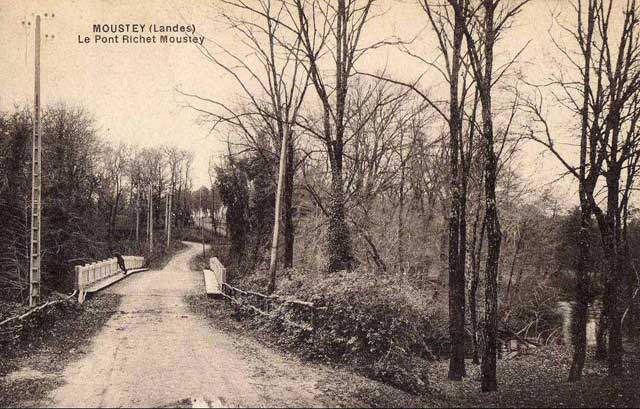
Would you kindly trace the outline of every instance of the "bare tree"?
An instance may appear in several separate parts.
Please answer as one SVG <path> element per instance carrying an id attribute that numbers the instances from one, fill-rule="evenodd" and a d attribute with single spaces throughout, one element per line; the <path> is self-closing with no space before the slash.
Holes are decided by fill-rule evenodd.
<path id="1" fill-rule="evenodd" d="M 468 23 L 471 2 L 467 0 L 454 0 L 440 1 L 420 0 L 420 4 L 427 17 L 433 32 L 436 36 L 438 47 L 443 63 L 439 65 L 403 46 L 403 50 L 406 54 L 420 61 L 428 68 L 434 68 L 443 78 L 448 86 L 448 97 L 445 108 L 441 108 L 439 102 L 418 88 L 417 83 L 409 83 L 372 74 L 368 75 L 402 85 L 417 92 L 424 100 L 426 104 L 434 108 L 447 125 L 448 131 L 448 154 L 449 176 L 448 191 L 450 198 L 448 210 L 448 261 L 449 283 L 449 308 L 451 345 L 450 364 L 448 376 L 450 380 L 461 380 L 466 374 L 464 357 L 465 295 L 465 283 L 467 248 L 467 233 L 466 210 L 469 169 L 473 154 L 474 145 L 473 140 L 477 126 L 475 119 L 478 93 L 469 116 L 465 116 L 465 107 L 473 97 L 474 78 L 471 74 L 471 65 L 464 45 L 465 35 L 465 27 Z M 465 123 L 470 119 L 468 125 L 465 133 Z"/>
<path id="2" fill-rule="evenodd" d="M 128 175 L 131 194 L 132 195 L 131 204 L 135 203 L 134 207 L 135 219 L 135 238 L 136 242 L 139 242 L 140 236 L 140 209 L 142 196 L 144 195 L 143 170 L 143 163 L 139 149 L 134 149 L 131 155 L 128 168 Z M 135 194 L 135 199 L 132 198 Z"/>
<path id="3" fill-rule="evenodd" d="M 154 225 L 160 212 L 154 208 L 160 201 L 161 196 L 164 191 L 164 186 L 165 182 L 163 173 L 164 165 L 164 160 L 163 153 L 158 149 L 151 148 L 146 148 L 141 150 L 139 154 L 142 165 L 141 188 L 145 190 L 147 201 L 147 238 L 149 246 L 149 250 L 153 252 L 153 235 Z M 157 202 L 153 197 L 158 197 Z"/>
<path id="4" fill-rule="evenodd" d="M 100 167 L 102 171 L 102 187 L 101 192 L 103 196 L 103 200 L 108 208 L 108 241 L 110 246 L 113 242 L 115 233 L 117 217 L 123 205 L 124 179 L 129 159 L 129 148 L 125 145 L 121 144 L 114 147 L 108 146 L 103 147 L 100 157 Z"/>
<path id="5" fill-rule="evenodd" d="M 286 3 L 281 1 L 262 1 L 250 4 L 243 1 L 223 1 L 228 10 L 222 10 L 221 16 L 234 31 L 246 48 L 255 58 L 250 61 L 245 57 L 218 44 L 219 54 L 201 45 L 200 50 L 207 59 L 231 75 L 249 103 L 239 109 L 233 109 L 215 100 L 194 95 L 184 94 L 199 100 L 205 107 L 190 106 L 212 118 L 212 128 L 225 123 L 236 129 L 244 140 L 243 147 L 258 151 L 260 155 L 277 157 L 280 150 L 281 176 L 277 181 L 276 204 L 284 203 L 285 248 L 284 261 L 285 267 L 292 267 L 294 233 L 292 203 L 294 174 L 295 122 L 306 92 L 308 75 L 302 66 L 300 59 L 300 37 L 288 28 L 283 17 L 286 13 Z M 280 218 L 281 208 L 276 208 L 270 272 L 270 290 L 275 289 L 275 278 L 278 255 Z M 256 135 L 267 129 L 275 147 L 267 150 Z"/>
<path id="6" fill-rule="evenodd" d="M 380 217 L 376 211 L 381 210 L 384 215 L 394 211 L 395 199 L 404 200 L 404 179 L 407 157 L 413 147 L 404 139 L 404 135 L 414 131 L 418 131 L 417 127 L 426 123 L 428 115 L 421 101 L 415 101 L 407 91 L 381 81 L 355 81 L 352 87 L 352 96 L 347 112 L 350 119 L 347 129 L 351 135 L 345 151 L 344 172 L 345 192 L 350 224 L 356 234 L 364 240 L 368 254 L 379 271 L 388 271 L 388 264 L 385 258 L 392 256 L 381 251 L 380 244 L 371 234 L 377 230 L 389 231 L 394 222 L 393 218 Z M 401 230 L 403 209 L 398 209 L 398 240 L 400 245 L 403 232 Z M 389 239 L 382 233 L 382 240 Z M 394 197 L 399 189 L 399 198 Z"/>
<path id="7" fill-rule="evenodd" d="M 169 246 L 171 239 L 171 232 L 173 221 L 174 198 L 177 187 L 182 181 L 181 174 L 190 153 L 175 147 L 165 147 L 163 153 L 166 158 L 166 162 L 169 172 L 169 178 L 167 191 L 165 195 L 166 204 L 165 219 L 165 229 L 167 246 Z"/>
<path id="8" fill-rule="evenodd" d="M 470 2 L 465 0 L 456 0 L 443 3 L 425 1 L 421 4 L 438 39 L 439 49 L 444 58 L 444 68 L 443 75 L 449 86 L 448 115 L 445 119 L 449 129 L 449 142 L 450 190 L 451 202 L 450 206 L 448 255 L 449 265 L 449 313 L 450 321 L 451 353 L 448 377 L 452 380 L 461 380 L 466 374 L 464 357 L 465 291 L 466 244 L 467 230 L 466 221 L 467 179 L 464 144 L 462 138 L 464 127 L 464 112 L 467 95 L 470 89 L 468 74 L 464 66 L 469 64 L 463 58 L 464 28 L 469 10 Z M 469 127 L 471 137 L 476 126 L 472 123 Z"/>
<path id="9" fill-rule="evenodd" d="M 484 144 L 484 182 L 485 220 L 487 232 L 487 255 L 485 271 L 485 293 L 484 348 L 481 365 L 481 387 L 484 392 L 497 390 L 496 360 L 497 356 L 498 321 L 498 285 L 497 281 L 500 257 L 501 234 L 496 195 L 496 185 L 498 169 L 498 159 L 494 145 L 495 141 L 493 95 L 494 87 L 515 59 L 509 62 L 503 67 L 494 67 L 494 59 L 495 49 L 500 35 L 507 29 L 512 19 L 528 1 L 506 2 L 499 0 L 481 0 L 478 5 L 468 17 L 468 21 L 463 27 L 481 107 L 482 133 Z"/>
<path id="10" fill-rule="evenodd" d="M 640 71 L 638 66 L 640 54 L 637 6 L 634 0 L 626 1 L 622 14 L 621 31 L 619 35 L 614 34 L 612 19 L 617 8 L 612 2 L 604 0 L 577 1 L 575 5 L 577 25 L 564 28 L 577 43 L 579 50 L 577 54 L 556 41 L 558 48 L 569 65 L 577 70 L 578 80 L 561 74 L 555 77 L 551 85 L 561 89 L 557 101 L 580 118 L 580 160 L 578 165 L 572 164 L 565 153 L 559 150 L 556 143 L 558 139 L 543 112 L 541 94 L 529 107 L 539 127 L 530 130 L 533 139 L 543 144 L 578 181 L 581 211 L 580 263 L 577 270 L 576 291 L 576 319 L 578 331 L 574 343 L 574 357 L 569 380 L 580 380 L 585 358 L 587 308 L 591 298 L 587 263 L 590 252 L 588 241 L 592 215 L 595 215 L 600 233 L 605 259 L 603 306 L 601 328 L 607 331 L 609 344 L 607 354 L 603 337 L 599 337 L 597 353 L 601 356 L 607 355 L 610 374 L 615 375 L 622 373 L 621 304 L 618 300 L 622 268 L 621 217 L 627 197 L 620 200 L 622 171 L 634 157 L 639 142 L 636 128 L 639 112 Z M 601 175 L 606 186 L 606 210 L 602 209 L 597 193 Z M 634 172 L 626 176 L 633 180 Z"/>
<path id="11" fill-rule="evenodd" d="M 329 220 L 327 243 L 328 257 L 328 271 L 335 271 L 352 268 L 354 262 L 350 233 L 347 222 L 343 171 L 345 149 L 348 139 L 345 134 L 348 118 L 346 114 L 351 79 L 355 73 L 355 62 L 372 47 L 364 47 L 360 44 L 361 36 L 365 27 L 372 17 L 371 10 L 374 0 L 338 0 L 336 5 L 330 0 L 314 0 L 310 1 L 294 0 L 291 7 L 287 9 L 293 20 L 292 31 L 299 33 L 302 48 L 305 55 L 305 64 L 315 91 L 322 107 L 322 131 L 317 131 L 310 126 L 304 127 L 323 143 L 328 156 L 331 172 L 330 202 L 327 209 Z M 326 65 L 333 65 L 335 69 L 330 76 L 324 75 Z"/>

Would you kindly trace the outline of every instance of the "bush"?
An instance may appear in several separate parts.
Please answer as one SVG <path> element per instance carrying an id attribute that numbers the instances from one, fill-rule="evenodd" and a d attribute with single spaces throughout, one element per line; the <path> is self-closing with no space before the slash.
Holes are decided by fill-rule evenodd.
<path id="1" fill-rule="evenodd" d="M 446 310 L 430 300 L 426 293 L 407 285 L 402 285 L 394 278 L 382 278 L 378 274 L 361 269 L 351 272 L 340 272 L 323 276 L 292 270 L 285 272 L 286 277 L 281 277 L 277 295 L 311 301 L 317 306 L 327 308 L 316 311 L 314 335 L 294 326 L 283 324 L 283 320 L 276 320 L 266 323 L 290 344 L 299 346 L 310 356 L 349 365 L 368 377 L 388 383 L 410 392 L 423 392 L 427 384 L 427 362 L 432 356 L 431 347 L 447 336 Z M 289 304 L 276 304 L 271 313 L 290 321 L 312 323 L 311 310 L 293 309 Z M 253 281 L 245 280 L 254 284 L 263 281 L 255 276 Z"/>
<path id="2" fill-rule="evenodd" d="M 562 293 L 560 289 L 554 286 L 541 282 L 536 282 L 532 279 L 524 285 L 529 290 L 518 293 L 511 302 L 510 305 L 505 305 L 502 312 L 503 316 L 502 319 L 510 328 L 517 331 L 524 330 L 521 336 L 528 337 L 540 337 L 544 339 L 553 333 L 557 331 L 561 324 L 561 320 L 557 308 L 558 303 L 562 298 Z"/>

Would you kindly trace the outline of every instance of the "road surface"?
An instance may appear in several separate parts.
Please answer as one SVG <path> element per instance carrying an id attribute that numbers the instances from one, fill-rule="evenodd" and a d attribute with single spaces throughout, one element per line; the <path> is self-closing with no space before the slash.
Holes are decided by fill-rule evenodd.
<path id="1" fill-rule="evenodd" d="M 327 377 L 324 369 L 304 364 L 275 352 L 248 338 L 235 336 L 218 329 L 204 318 L 191 313 L 185 301 L 185 295 L 203 293 L 202 273 L 189 270 L 189 260 L 201 250 L 200 244 L 192 244 L 172 259 L 164 269 L 139 273 L 121 281 L 105 291 L 122 295 L 120 311 L 114 315 L 93 339 L 87 353 L 67 366 L 62 375 L 63 385 L 52 391 L 43 405 L 58 407 L 152 407 L 172 406 L 187 401 L 197 407 L 217 406 L 232 407 L 292 406 L 305 407 L 334 405 L 318 388 L 319 380 Z"/>

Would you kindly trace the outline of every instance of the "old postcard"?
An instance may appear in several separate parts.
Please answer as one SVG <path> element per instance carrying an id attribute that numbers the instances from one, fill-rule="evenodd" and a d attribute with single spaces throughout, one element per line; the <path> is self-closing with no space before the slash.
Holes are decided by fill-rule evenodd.
<path id="1" fill-rule="evenodd" d="M 631 0 L 0 0 L 0 407 L 640 407 L 640 220 L 637 175 L 640 170 L 640 2 Z"/>

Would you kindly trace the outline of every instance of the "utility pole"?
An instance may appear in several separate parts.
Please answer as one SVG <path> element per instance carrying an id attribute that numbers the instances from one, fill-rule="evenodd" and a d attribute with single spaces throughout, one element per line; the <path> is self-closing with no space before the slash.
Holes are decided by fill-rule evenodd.
<path id="1" fill-rule="evenodd" d="M 199 198 L 200 216 L 201 232 L 201 236 L 203 255 L 203 259 L 206 259 L 205 245 L 204 236 L 204 217 L 202 206 L 202 189 L 201 187 L 199 194 Z"/>
<path id="2" fill-rule="evenodd" d="M 287 140 L 288 128 L 287 124 L 284 124 L 283 129 L 283 135 L 281 143 L 281 148 L 276 196 L 274 222 L 269 275 L 270 273 L 270 280 L 268 289 L 269 293 L 275 291 L 278 250 L 280 224 L 281 206 L 286 165 L 287 151 Z"/>
<path id="3" fill-rule="evenodd" d="M 136 243 L 140 242 L 139 241 L 139 237 L 140 211 L 140 189 L 139 185 L 136 189 L 137 196 L 136 203 L 136 212 L 135 216 L 136 216 L 135 237 Z"/>
<path id="4" fill-rule="evenodd" d="M 168 214 L 169 202 L 169 198 L 168 194 L 166 195 L 165 196 L 165 203 L 164 222 L 164 231 L 166 240 L 166 244 L 168 248 Z"/>
<path id="5" fill-rule="evenodd" d="M 170 191 L 167 198 L 167 202 L 166 227 L 167 231 L 166 232 L 167 235 L 166 240 L 166 244 L 167 248 L 169 247 L 171 239 L 172 209 L 172 193 L 171 188 L 170 186 Z"/>
<path id="6" fill-rule="evenodd" d="M 42 147 L 41 140 L 41 110 L 40 77 L 40 52 L 41 40 L 40 35 L 41 18 L 39 14 L 36 16 L 35 39 L 35 75 L 34 98 L 34 120 L 32 150 L 32 192 L 31 223 L 31 232 L 30 271 L 29 276 L 30 280 L 29 303 L 31 307 L 35 306 L 40 300 L 41 268 L 41 221 L 42 213 L 41 208 L 42 172 L 41 159 L 42 158 L 41 151 Z"/>
<path id="7" fill-rule="evenodd" d="M 149 230 L 148 228 L 149 234 L 149 249 L 151 254 L 153 251 L 153 194 L 152 185 L 150 182 L 149 187 L 149 197 L 148 222 Z"/>
<path id="8" fill-rule="evenodd" d="M 218 232 L 218 226 L 216 222 L 216 194 L 215 187 L 212 182 L 211 184 L 211 226 L 213 229 L 213 233 L 214 237 Z"/>

